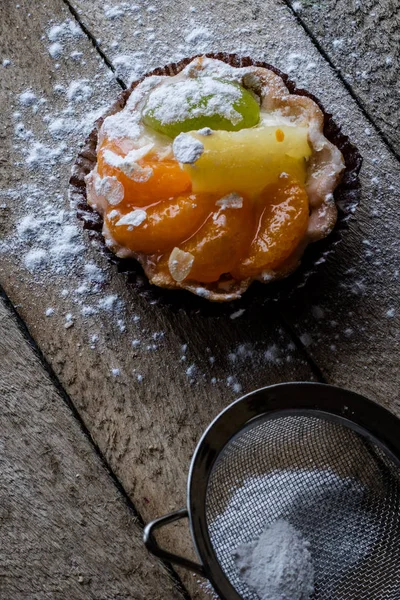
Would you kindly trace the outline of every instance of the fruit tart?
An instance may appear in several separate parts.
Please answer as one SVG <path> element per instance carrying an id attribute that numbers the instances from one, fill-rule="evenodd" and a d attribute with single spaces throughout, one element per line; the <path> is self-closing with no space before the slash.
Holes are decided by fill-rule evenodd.
<path id="1" fill-rule="evenodd" d="M 326 116 L 316 100 L 303 92 L 288 89 L 288 79 L 276 69 L 247 60 L 236 66 L 232 55 L 224 60 L 201 56 L 145 77 L 125 93 L 110 115 L 100 122 L 95 132 L 95 154 L 86 165 L 85 190 L 87 203 L 102 219 L 102 233 L 107 247 L 119 258 L 134 258 L 140 262 L 150 282 L 161 287 L 186 290 L 214 301 L 228 301 L 238 298 L 255 279 L 265 283 L 285 277 L 296 269 L 307 246 L 329 235 L 335 226 L 338 212 L 334 194 L 346 168 L 342 151 L 324 135 Z"/>

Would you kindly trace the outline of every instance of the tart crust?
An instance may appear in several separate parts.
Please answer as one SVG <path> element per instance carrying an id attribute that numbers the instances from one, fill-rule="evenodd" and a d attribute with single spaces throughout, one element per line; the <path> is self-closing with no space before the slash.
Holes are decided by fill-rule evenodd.
<path id="1" fill-rule="evenodd" d="M 356 147 L 350 142 L 316 98 L 305 90 L 297 89 L 285 74 L 269 64 L 231 54 L 205 54 L 205 57 L 220 60 L 234 67 L 252 67 L 245 81 L 246 87 L 254 89 L 261 97 L 262 107 L 271 110 L 286 111 L 300 121 L 306 119 L 309 125 L 310 139 L 313 149 L 306 188 L 309 198 L 311 211 L 308 229 L 304 240 L 277 272 L 265 272 L 255 278 L 238 281 L 223 275 L 218 282 L 207 284 L 191 282 L 177 282 L 167 273 L 157 273 L 155 257 L 130 251 L 117 245 L 104 227 L 101 215 L 94 211 L 88 203 L 87 190 L 91 185 L 91 174 L 97 163 L 96 151 L 99 131 L 105 118 L 122 110 L 133 90 L 147 77 L 154 75 L 177 75 L 194 60 L 198 59 L 191 68 L 201 68 L 201 57 L 191 57 L 152 71 L 123 91 L 107 112 L 95 124 L 73 166 L 69 190 L 71 202 L 76 206 L 78 218 L 82 220 L 85 228 L 95 232 L 103 231 L 102 240 L 107 247 L 111 247 L 117 261 L 132 258 L 136 259 L 142 266 L 151 284 L 170 289 L 183 289 L 214 302 L 226 302 L 240 298 L 255 279 L 265 282 L 286 277 L 298 267 L 307 246 L 307 253 L 311 255 L 311 265 L 317 264 L 340 239 L 342 230 L 346 225 L 347 218 L 355 209 L 360 200 L 358 174 L 361 167 L 362 159 Z M 332 169 L 332 164 L 334 168 L 327 180 L 326 169 Z M 307 256 L 308 267 L 307 274 L 310 269 L 310 256 Z"/>

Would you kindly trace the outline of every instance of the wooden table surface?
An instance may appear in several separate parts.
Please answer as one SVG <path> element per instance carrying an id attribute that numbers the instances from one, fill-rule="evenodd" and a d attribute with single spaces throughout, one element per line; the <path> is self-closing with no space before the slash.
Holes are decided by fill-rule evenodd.
<path id="1" fill-rule="evenodd" d="M 296 380 L 317 380 L 339 385 L 367 395 L 400 416 L 399 375 L 399 159 L 400 151 L 399 34 L 400 5 L 398 0 L 257 1 L 161 0 L 130 2 L 90 0 L 2 0 L 0 7 L 1 62 L 0 242 L 0 597 L 6 599 L 206 599 L 211 595 L 192 574 L 166 568 L 148 555 L 141 542 L 143 522 L 184 505 L 189 460 L 203 429 L 220 410 L 243 393 L 273 383 Z M 151 294 L 139 281 L 127 285 L 124 275 L 110 265 L 77 224 L 67 193 L 71 164 L 90 125 L 130 80 L 159 65 L 201 52 L 228 50 L 266 60 L 289 73 L 294 80 L 316 94 L 363 153 L 362 200 L 342 243 L 304 287 L 279 300 L 250 303 L 246 300 L 214 311 L 201 304 L 196 311 L 163 299 L 162 294 Z M 188 556 L 192 551 L 187 529 L 173 526 L 163 537 L 163 543 Z"/>

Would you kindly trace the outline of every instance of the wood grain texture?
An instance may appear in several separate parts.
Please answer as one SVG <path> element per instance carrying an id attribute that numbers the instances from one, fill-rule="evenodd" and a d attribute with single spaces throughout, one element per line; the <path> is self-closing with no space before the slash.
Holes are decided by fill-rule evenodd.
<path id="1" fill-rule="evenodd" d="M 83 236 L 78 237 L 84 248 L 63 275 L 48 267 L 31 273 L 24 264 L 27 248 L 25 243 L 12 244 L 0 267 L 0 278 L 82 415 L 90 431 L 146 520 L 184 504 L 188 460 L 203 429 L 222 407 L 243 392 L 278 381 L 312 378 L 312 372 L 281 325 L 274 303 L 261 304 L 246 298 L 239 304 L 217 312 L 200 307 L 189 312 L 184 304 L 151 296 L 139 282 L 127 287 L 122 275 L 115 272 Z M 331 383 L 344 383 L 356 391 L 365 392 L 392 407 L 399 387 L 394 366 L 398 335 L 394 302 L 398 295 L 394 248 L 398 238 L 393 199 L 397 188 L 397 166 L 377 136 L 366 134 L 367 121 L 286 8 L 280 2 L 193 2 L 194 13 L 185 2 L 145 2 L 137 15 L 131 12 L 107 18 L 104 3 L 81 0 L 73 2 L 82 19 L 123 77 L 127 53 L 137 73 L 199 50 L 239 51 L 275 64 L 317 95 L 359 144 L 366 159 L 363 173 L 364 199 L 345 244 L 326 270 L 327 284 L 307 286 L 307 296 L 295 296 L 294 306 L 279 304 L 292 328 L 296 329 Z M 61 58 L 58 70 L 47 52 L 48 40 L 40 41 L 50 15 L 45 7 L 36 7 L 30 20 L 10 6 L 5 24 L 6 56 L 11 53 L 17 69 L 5 69 L 7 110 L 4 149 L 4 186 L 15 188 L 15 179 L 39 185 L 53 201 L 66 190 L 74 144 L 78 144 L 79 134 L 68 137 L 71 160 L 54 164 L 55 182 L 39 169 L 33 173 L 25 164 L 14 166 L 21 157 L 12 140 L 12 124 L 8 114 L 17 109 L 12 95 L 29 87 L 42 89 L 51 104 L 62 104 L 52 85 L 84 76 L 92 80 L 100 68 L 87 40 L 77 40 L 85 65 Z M 25 209 L 20 195 L 5 194 L 3 235 L 18 237 L 18 228 Z M 87 293 L 78 293 L 87 282 L 84 276 L 85 262 L 98 264 L 107 279 Z M 89 102 L 106 102 L 117 91 L 103 74 Z M 31 115 L 29 126 L 38 139 L 47 139 L 47 128 L 39 115 Z M 186 552 L 189 545 L 173 528 L 164 540 L 176 550 Z M 111 311 L 98 310 L 98 302 L 110 296 L 118 296 Z M 17 25 L 24 28 L 26 42 L 6 33 Z M 195 580 L 190 576 L 185 579 L 194 596 L 203 597 L 204 593 L 196 590 Z M 243 306 L 244 316 L 233 320 L 229 316 Z M 372 259 L 366 255 L 365 239 L 372 245 Z M 379 260 L 379 252 L 388 256 L 380 265 L 369 265 Z M 73 326 L 64 327 L 67 313 L 72 315 Z M 84 102 L 74 109 L 80 114 L 88 107 Z M 66 16 L 52 6 L 56 20 Z M 44 314 L 49 307 L 55 310 L 48 318 Z M 91 316 L 86 308 L 97 308 Z M 393 318 L 384 316 L 393 309 Z"/>
<path id="2" fill-rule="evenodd" d="M 62 600 L 82 600 L 90 598 L 108 600 L 112 598 L 174 600 L 181 597 L 163 567 L 147 555 L 141 541 L 141 529 L 70 410 L 58 393 L 31 347 L 18 328 L 15 320 L 0 298 L 0 523 L 0 595 L 1 599 Z"/>
<path id="3" fill-rule="evenodd" d="M 48 200 L 61 221 L 60 211 L 68 208 L 67 190 L 70 167 L 82 133 L 73 131 L 61 139 L 67 145 L 59 157 L 52 158 L 49 167 L 27 164 L 25 143 L 29 150 L 38 142 L 53 150 L 60 142 L 49 133 L 49 123 L 64 116 L 66 90 L 70 90 L 70 83 L 83 77 L 92 84 L 90 105 L 98 106 L 111 100 L 117 90 L 88 40 L 83 36 L 63 43 L 65 47 L 58 59 L 49 57 L 48 28 L 69 18 L 60 3 L 36 6 L 29 16 L 28 3 L 21 2 L 20 10 L 8 2 L 2 16 L 3 55 L 12 61 L 3 71 L 2 102 L 6 105 L 2 133 L 2 161 L 3 187 L 1 205 L 3 248 L 0 269 L 0 279 L 81 415 L 94 438 L 145 520 L 182 506 L 185 502 L 186 480 L 190 457 L 203 430 L 218 412 L 241 393 L 266 385 L 287 380 L 312 379 L 312 371 L 281 325 L 274 306 L 268 303 L 254 311 L 251 303 L 241 318 L 231 319 L 235 305 L 216 310 L 203 303 L 189 309 L 186 304 L 167 295 L 152 295 L 140 282 L 127 286 L 124 278 L 98 252 L 85 233 L 78 231 L 73 239 L 80 251 L 58 265 L 46 236 L 56 245 L 66 229 L 62 222 L 56 227 L 44 221 L 41 233 L 31 233 L 32 222 L 23 221 L 27 216 L 36 219 L 43 215 L 43 206 Z M 185 531 L 172 527 L 164 542 L 178 552 L 189 553 L 191 545 L 186 527 Z M 19 94 L 28 89 L 47 100 L 37 112 L 20 104 Z M 13 134 L 16 119 L 32 132 L 32 137 L 22 143 Z M 45 249 L 44 265 L 30 270 L 29 252 Z M 194 597 L 207 597 L 190 573 L 185 580 Z M 72 115 L 78 119 L 88 111 L 88 102 L 75 102 Z M 97 266 L 96 281 L 87 279 L 87 265 Z M 71 58 L 72 51 L 82 53 L 79 60 Z M 24 31 L 24 36 L 15 36 L 16 27 Z"/>
<path id="4" fill-rule="evenodd" d="M 320 265 L 319 274 L 302 291 L 296 292 L 291 300 L 280 299 L 279 308 L 290 328 L 299 337 L 327 381 L 364 393 L 397 411 L 400 383 L 397 365 L 400 341 L 399 270 L 399 226 L 397 217 L 399 189 L 398 163 L 364 116 L 335 73 L 324 60 L 285 4 L 276 0 L 262 3 L 230 1 L 221 5 L 198 0 L 190 6 L 166 0 L 156 4 L 155 11 L 148 11 L 148 5 L 139 13 L 126 13 L 112 17 L 96 3 L 85 0 L 73 0 L 80 18 L 96 37 L 112 63 L 119 70 L 123 56 L 130 56 L 133 73 L 123 69 L 119 73 L 128 80 L 138 71 L 201 51 L 227 50 L 261 58 L 281 69 L 300 85 L 314 93 L 342 126 L 343 131 L 358 145 L 364 159 L 361 175 L 362 185 L 362 202 L 350 224 L 350 230 L 327 265 Z M 389 53 L 394 57 L 398 50 L 395 32 L 385 38 Z M 372 45 L 380 43 L 381 31 L 375 27 L 368 35 Z M 360 60 L 368 61 L 367 50 L 361 45 Z M 324 11 L 329 2 L 314 5 L 314 10 Z M 388 78 L 382 73 L 382 86 L 392 87 Z M 382 112 L 388 107 L 382 98 L 379 102 Z M 305 13 L 310 3 L 303 3 Z"/>
<path id="5" fill-rule="evenodd" d="M 400 156 L 400 84 L 398 74 L 398 67 L 400 60 L 400 4 L 398 0 L 326 0 L 322 2 L 307 0 L 296 2 L 289 0 L 290 4 L 300 19 L 307 27 L 330 58 L 333 64 L 361 101 L 366 110 Z"/>

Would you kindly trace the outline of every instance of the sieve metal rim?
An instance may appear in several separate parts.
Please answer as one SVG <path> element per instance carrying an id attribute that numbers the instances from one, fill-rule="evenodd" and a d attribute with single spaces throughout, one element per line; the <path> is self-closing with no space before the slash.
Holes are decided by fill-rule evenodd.
<path id="1" fill-rule="evenodd" d="M 376 444 L 400 467 L 400 420 L 385 408 L 357 393 L 330 385 L 313 382 L 291 382 L 261 388 L 242 397 L 223 410 L 209 425 L 202 436 L 193 455 L 189 470 L 187 490 L 187 507 L 147 524 L 144 533 L 144 541 L 149 551 L 161 558 L 185 567 L 207 578 L 223 600 L 242 600 L 223 572 L 216 556 L 209 537 L 206 514 L 206 499 L 209 478 L 216 460 L 225 447 L 237 433 L 242 432 L 245 427 L 254 425 L 255 421 L 291 414 L 307 416 L 316 416 L 339 423 L 359 433 Z M 186 516 L 189 520 L 189 524 L 194 546 L 202 564 L 198 564 L 160 548 L 154 538 L 154 530 Z"/>

